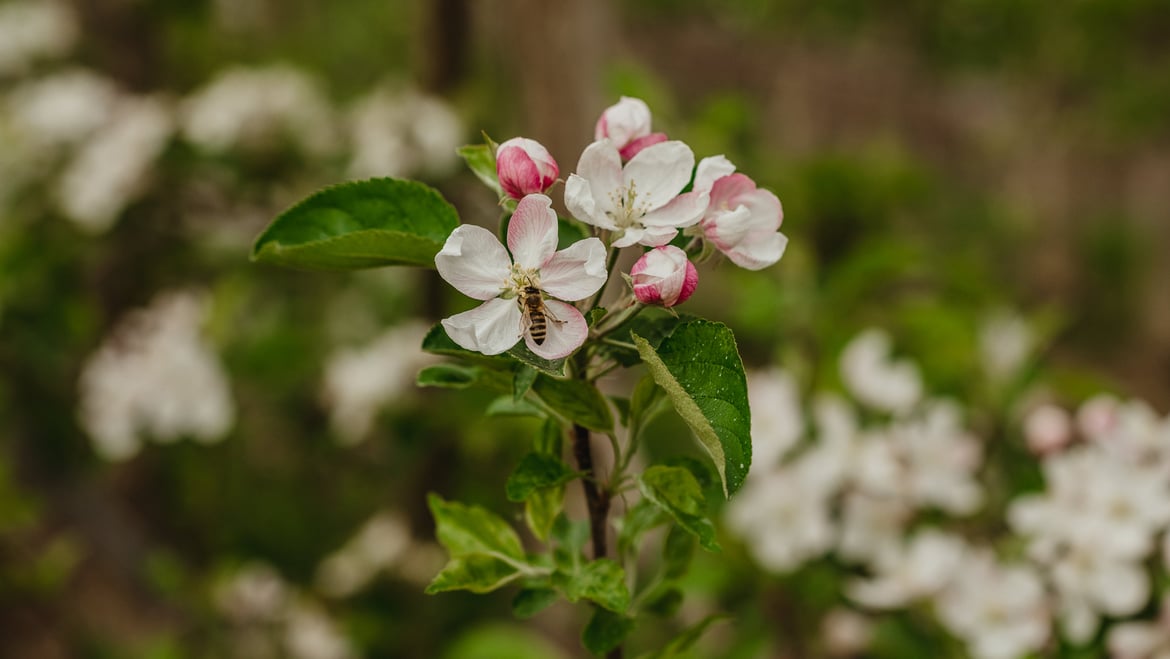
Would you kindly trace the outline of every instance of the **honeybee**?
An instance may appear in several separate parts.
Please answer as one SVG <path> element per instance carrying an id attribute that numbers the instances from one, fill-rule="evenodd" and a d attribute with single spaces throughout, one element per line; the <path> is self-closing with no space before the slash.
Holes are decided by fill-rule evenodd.
<path id="1" fill-rule="evenodd" d="M 545 306 L 540 289 L 530 285 L 522 288 L 517 299 L 522 312 L 521 325 L 521 333 L 528 332 L 536 345 L 542 345 L 546 339 L 548 322 L 560 324 L 564 322 L 553 315 L 551 311 Z"/>

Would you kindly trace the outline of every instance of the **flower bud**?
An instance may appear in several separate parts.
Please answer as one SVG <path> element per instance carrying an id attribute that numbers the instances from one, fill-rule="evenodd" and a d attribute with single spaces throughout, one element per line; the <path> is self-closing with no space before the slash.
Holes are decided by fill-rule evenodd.
<path id="1" fill-rule="evenodd" d="M 651 112 L 646 103 L 638 98 L 622 97 L 618 103 L 606 109 L 600 117 L 595 127 L 595 140 L 608 138 L 618 150 L 622 159 L 628 161 L 643 149 L 651 145 L 667 141 L 666 133 L 651 133 Z"/>
<path id="2" fill-rule="evenodd" d="M 510 139 L 499 145 L 496 155 L 496 171 L 501 186 L 507 195 L 514 199 L 518 200 L 529 194 L 543 193 L 555 182 L 559 174 L 559 169 L 555 160 L 543 145 L 531 139 L 518 137 Z"/>
<path id="3" fill-rule="evenodd" d="M 1062 408 L 1049 404 L 1044 404 L 1030 411 L 1024 419 L 1024 433 L 1028 447 L 1035 455 L 1044 455 L 1056 452 L 1065 447 L 1072 440 L 1072 423 L 1069 413 Z"/>
<path id="4" fill-rule="evenodd" d="M 635 263 L 630 273 L 633 283 L 634 295 L 640 303 L 671 307 L 683 302 L 691 296 L 697 286 L 698 276 L 696 268 L 687 258 L 686 254 L 682 249 L 666 244 L 648 251 Z"/>

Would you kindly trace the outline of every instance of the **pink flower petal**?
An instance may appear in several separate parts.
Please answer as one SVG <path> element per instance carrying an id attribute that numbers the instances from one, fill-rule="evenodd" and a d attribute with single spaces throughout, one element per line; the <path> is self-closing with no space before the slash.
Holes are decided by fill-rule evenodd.
<path id="1" fill-rule="evenodd" d="M 581 312 L 571 305 L 555 300 L 545 299 L 545 306 L 547 313 L 547 332 L 544 341 L 539 345 L 532 339 L 530 331 L 524 334 L 526 345 L 532 352 L 541 357 L 552 360 L 567 357 L 583 344 L 588 334 L 587 324 Z"/>
<path id="2" fill-rule="evenodd" d="M 632 140 L 619 150 L 620 155 L 623 160 L 630 160 L 641 151 L 650 146 L 667 141 L 669 137 L 664 133 L 653 133 Z"/>
<path id="3" fill-rule="evenodd" d="M 711 191 L 713 185 L 717 180 L 735 172 L 735 165 L 722 155 L 702 158 L 697 166 L 693 186 L 694 191 Z"/>
<path id="4" fill-rule="evenodd" d="M 536 164 L 521 147 L 513 146 L 505 148 L 501 147 L 497 154 L 497 175 L 501 186 L 508 195 L 514 199 L 521 199 L 524 195 L 543 191 L 540 173 Z"/>
<path id="5" fill-rule="evenodd" d="M 711 186 L 710 201 L 712 209 L 724 209 L 733 208 L 741 203 L 738 198 L 741 195 L 749 194 L 757 190 L 755 182 L 744 174 L 732 174 L 718 179 Z"/>
<path id="6" fill-rule="evenodd" d="M 530 194 L 521 199 L 509 222 L 507 234 L 507 242 L 516 264 L 524 268 L 533 269 L 538 268 L 555 253 L 558 240 L 558 229 L 555 211 L 551 210 L 551 199 L 542 194 Z"/>
<path id="7" fill-rule="evenodd" d="M 442 320 L 442 325 L 451 339 L 461 347 L 488 355 L 493 355 L 505 352 L 517 343 L 521 337 L 521 326 L 522 314 L 515 300 L 496 298 L 486 302 L 475 308 Z"/>
<path id="8" fill-rule="evenodd" d="M 602 242 L 597 238 L 589 238 L 577 242 L 552 256 L 541 268 L 541 288 L 549 294 L 563 300 L 572 301 L 583 299 L 593 294 L 604 285 L 608 277 L 606 269 L 606 250 Z"/>
<path id="9" fill-rule="evenodd" d="M 678 196 L 664 206 L 652 211 L 641 218 L 642 223 L 648 227 L 661 227 L 684 228 L 698 223 L 709 206 L 709 199 L 706 193 L 692 191 Z"/>
<path id="10" fill-rule="evenodd" d="M 465 224 L 457 227 L 448 238 L 435 259 L 436 268 L 441 276 L 456 289 L 470 297 L 481 300 L 486 300 L 499 296 L 509 275 L 511 260 L 503 247 L 493 233 L 479 226 Z"/>
<path id="11" fill-rule="evenodd" d="M 728 258 L 737 265 L 748 270 L 759 270 L 772 265 L 779 261 L 785 252 L 788 240 L 784 234 L 776 232 L 770 232 L 758 238 L 749 238 L 733 249 L 725 252 Z"/>

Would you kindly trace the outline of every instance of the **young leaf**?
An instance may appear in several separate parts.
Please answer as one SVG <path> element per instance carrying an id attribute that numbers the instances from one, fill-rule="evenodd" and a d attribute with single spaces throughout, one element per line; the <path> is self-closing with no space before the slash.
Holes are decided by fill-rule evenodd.
<path id="1" fill-rule="evenodd" d="M 671 335 L 676 327 L 683 322 L 696 318 L 687 314 L 677 315 L 673 311 L 657 307 L 648 307 L 617 328 L 611 336 L 619 344 L 630 344 L 634 334 L 645 338 L 653 347 L 657 347 L 665 338 Z M 615 360 L 625 367 L 629 367 L 638 364 L 641 360 L 639 353 L 631 348 L 607 343 L 598 346 L 598 353 Z"/>
<path id="2" fill-rule="evenodd" d="M 674 616 L 680 608 L 684 598 L 683 592 L 679 588 L 672 586 L 658 587 L 647 596 L 639 608 L 640 611 L 660 617 L 666 618 Z"/>
<path id="3" fill-rule="evenodd" d="M 575 602 L 581 599 L 588 599 L 605 608 L 618 613 L 624 612 L 630 605 L 630 595 L 626 582 L 626 575 L 622 567 L 612 560 L 603 558 L 586 563 L 574 573 L 566 575 L 566 580 L 561 584 L 568 599 Z"/>
<path id="4" fill-rule="evenodd" d="M 440 364 L 427 367 L 421 370 L 416 378 L 417 385 L 424 387 L 428 386 L 460 389 L 468 387 L 478 379 L 478 369 L 451 364 Z"/>
<path id="5" fill-rule="evenodd" d="M 613 432 L 613 418 L 604 396 L 593 386 L 581 380 L 568 380 L 549 377 L 542 374 L 533 385 L 533 389 L 547 405 L 570 421 L 591 430 L 602 432 Z"/>
<path id="6" fill-rule="evenodd" d="M 632 631 L 635 625 L 633 618 L 598 607 L 591 618 L 583 632 L 582 641 L 587 650 L 595 654 L 604 654 L 617 647 Z"/>
<path id="7" fill-rule="evenodd" d="M 506 497 L 511 501 L 518 502 L 527 500 L 535 491 L 561 485 L 576 477 L 578 474 L 556 457 L 535 452 L 526 454 L 505 484 Z"/>
<path id="8" fill-rule="evenodd" d="M 319 270 L 347 270 L 394 265 L 409 265 L 433 268 L 435 255 L 459 223 L 457 212 L 437 191 L 421 183 L 387 178 L 379 178 L 342 184 L 324 189 L 295 205 L 277 217 L 258 238 L 252 250 L 251 260 L 302 269 Z"/>
<path id="9" fill-rule="evenodd" d="M 436 536 L 452 557 L 457 558 L 478 554 L 499 555 L 521 561 L 526 558 L 519 538 L 511 527 L 501 518 L 479 506 L 468 506 L 455 502 L 448 502 L 432 492 L 428 497 L 428 503 L 436 523 Z"/>
<path id="10" fill-rule="evenodd" d="M 427 587 L 425 593 L 432 594 L 453 590 L 468 590 L 475 593 L 485 593 L 490 592 L 520 577 L 521 573 L 516 567 L 501 560 L 485 554 L 475 554 L 459 558 L 452 558 Z"/>
<path id="11" fill-rule="evenodd" d="M 636 549 L 643 535 L 651 529 L 667 521 L 660 507 L 646 500 L 641 500 L 622 518 L 618 534 L 618 551 L 620 556 L 627 556 Z"/>
<path id="12" fill-rule="evenodd" d="M 692 474 L 687 469 L 680 467 L 652 466 L 639 477 L 639 487 L 644 496 L 670 514 L 681 527 L 696 536 L 703 548 L 717 553 L 721 549 L 715 539 L 715 529 L 706 516 L 706 504 L 700 486 Z"/>
<path id="13" fill-rule="evenodd" d="M 649 341 L 635 334 L 632 339 L 654 380 L 663 388 L 681 417 L 686 421 L 712 459 L 723 483 L 724 496 L 729 496 L 741 486 L 750 466 L 751 456 L 750 413 L 747 396 L 746 377 L 733 335 L 724 324 L 707 321 L 691 321 L 681 324 L 655 349 Z"/>
<path id="14" fill-rule="evenodd" d="M 669 580 L 677 579 L 685 575 L 694 555 L 696 546 L 696 536 L 678 526 L 672 526 L 663 545 L 663 558 L 662 575 L 664 579 Z"/>
<path id="15" fill-rule="evenodd" d="M 488 416 L 523 416 L 540 418 L 542 419 L 547 417 L 545 411 L 531 402 L 522 399 L 517 401 L 511 395 L 504 395 L 492 401 L 484 413 Z"/>
<path id="16" fill-rule="evenodd" d="M 554 419 L 548 419 L 542 426 L 534 442 L 534 451 L 559 458 L 563 452 L 564 431 L 560 424 Z"/>
<path id="17" fill-rule="evenodd" d="M 557 590 L 546 588 L 524 588 L 516 595 L 512 602 L 512 612 L 517 618 L 526 619 L 531 617 L 546 608 L 557 600 L 559 596 Z"/>
<path id="18" fill-rule="evenodd" d="M 477 178 L 495 192 L 497 197 L 503 194 L 497 175 L 494 149 L 489 144 L 481 144 L 477 145 L 466 145 L 457 149 L 457 153 L 460 155 Z"/>
<path id="19" fill-rule="evenodd" d="M 556 519 L 562 509 L 564 501 L 564 486 L 536 490 L 527 499 L 525 503 L 525 520 L 530 529 L 537 538 L 543 542 L 547 542 Z"/>
<path id="20" fill-rule="evenodd" d="M 642 655 L 637 659 L 672 659 L 681 655 L 689 650 L 699 639 L 712 624 L 728 618 L 726 614 L 711 614 L 679 635 L 661 650 Z"/>
<path id="21" fill-rule="evenodd" d="M 514 370 L 513 381 L 513 398 L 518 401 L 522 399 L 535 381 L 538 374 L 536 369 L 525 364 L 518 364 Z"/>

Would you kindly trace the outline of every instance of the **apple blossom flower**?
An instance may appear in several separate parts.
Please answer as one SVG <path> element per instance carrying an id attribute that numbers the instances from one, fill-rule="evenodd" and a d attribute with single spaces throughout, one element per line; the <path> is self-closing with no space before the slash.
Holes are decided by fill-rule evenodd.
<path id="1" fill-rule="evenodd" d="M 647 147 L 667 140 L 665 133 L 651 133 L 651 112 L 646 103 L 638 98 L 622 97 L 618 103 L 606 109 L 599 118 L 595 127 L 595 140 L 610 139 L 619 151 L 622 160 L 630 160 L 639 152 Z"/>
<path id="2" fill-rule="evenodd" d="M 1072 421 L 1067 411 L 1057 406 L 1049 404 L 1044 404 L 1028 412 L 1024 420 L 1024 434 L 1028 448 L 1035 454 L 1042 455 L 1058 451 L 1068 444 L 1072 438 Z"/>
<path id="3" fill-rule="evenodd" d="M 686 301 L 697 287 L 698 275 L 696 268 L 687 258 L 686 252 L 677 247 L 666 245 L 649 250 L 635 263 L 630 272 L 633 283 L 633 292 L 639 302 L 671 307 Z"/>
<path id="4" fill-rule="evenodd" d="M 920 400 L 922 391 L 921 377 L 915 364 L 907 360 L 891 360 L 889 356 L 891 340 L 888 334 L 879 329 L 871 328 L 858 335 L 843 350 L 840 359 L 840 371 L 845 385 L 859 401 L 876 410 L 895 413 L 905 413 Z"/>
<path id="5" fill-rule="evenodd" d="M 941 621 L 951 632 L 965 641 L 972 656 L 978 659 L 1015 659 L 1040 649 L 1049 637 L 1051 624 L 1044 586 L 1036 571 L 1021 565 L 1011 566 L 999 565 L 987 549 L 969 553 L 956 572 L 956 578 L 936 599 L 936 610 Z"/>
<path id="6" fill-rule="evenodd" d="M 522 199 L 525 195 L 545 192 L 556 180 L 559 174 L 559 169 L 555 160 L 543 145 L 536 141 L 527 138 L 517 137 L 508 140 L 499 145 L 496 154 L 496 169 L 500 184 L 507 195 L 517 200 Z"/>
<path id="7" fill-rule="evenodd" d="M 512 348 L 522 337 L 531 351 L 547 360 L 568 356 L 585 341 L 589 329 L 580 311 L 563 301 L 547 299 L 547 294 L 570 302 L 583 299 L 595 293 L 607 280 L 606 249 L 598 238 L 587 238 L 557 252 L 557 218 L 546 195 L 528 195 L 519 202 L 508 227 L 507 242 L 512 258 L 491 231 L 474 225 L 461 225 L 454 230 L 434 260 L 440 275 L 462 293 L 485 302 L 476 308 L 443 320 L 442 324 L 451 339 L 464 348 L 490 355 L 498 354 Z M 547 322 L 545 337 L 535 337 L 529 327 L 533 318 L 520 306 L 535 294 Z"/>
<path id="8" fill-rule="evenodd" d="M 787 245 L 787 237 L 778 232 L 783 219 L 783 210 L 779 199 L 770 191 L 757 188 L 755 182 L 745 175 L 735 173 L 735 166 L 723 156 L 703 158 L 696 169 L 693 191 L 708 193 L 709 205 L 698 225 L 698 232 L 737 265 L 750 270 L 760 270 L 777 262 L 782 256 Z"/>
<path id="9" fill-rule="evenodd" d="M 613 247 L 624 247 L 639 243 L 652 247 L 668 244 L 677 234 L 678 229 L 691 226 L 698 222 L 708 204 L 708 194 L 696 191 L 680 194 L 690 180 L 694 161 L 693 151 L 680 141 L 667 141 L 644 148 L 623 167 L 617 147 L 610 139 L 603 139 L 589 145 L 581 155 L 576 172 L 566 181 L 565 204 L 576 218 L 588 224 L 616 233 Z"/>
<path id="10" fill-rule="evenodd" d="M 919 533 L 902 548 L 885 558 L 876 565 L 875 576 L 869 579 L 856 579 L 846 587 L 849 597 L 869 607 L 880 609 L 891 609 L 900 608 L 916 600 L 934 595 L 951 582 L 967 548 L 962 539 L 933 529 L 929 529 Z"/>

